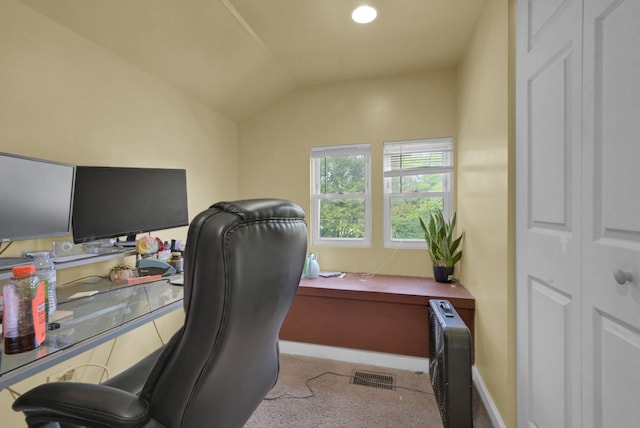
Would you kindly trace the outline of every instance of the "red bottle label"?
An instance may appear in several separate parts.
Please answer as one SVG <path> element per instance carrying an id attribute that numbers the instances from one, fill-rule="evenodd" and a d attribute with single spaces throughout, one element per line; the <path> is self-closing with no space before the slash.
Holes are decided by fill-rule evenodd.
<path id="1" fill-rule="evenodd" d="M 32 302 L 32 311 L 35 334 L 35 345 L 40 346 L 46 339 L 46 334 L 47 330 L 46 319 L 45 290 L 45 284 L 42 280 L 37 288 L 36 294 Z"/>

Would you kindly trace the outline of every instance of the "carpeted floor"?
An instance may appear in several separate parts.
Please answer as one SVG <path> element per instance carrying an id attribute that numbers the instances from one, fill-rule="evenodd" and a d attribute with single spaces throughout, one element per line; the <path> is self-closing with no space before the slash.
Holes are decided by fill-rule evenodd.
<path id="1" fill-rule="evenodd" d="M 443 425 L 432 390 L 428 374 L 357 364 L 285 354 L 281 354 L 281 370 L 278 382 L 247 423 L 244 428 L 303 428 L 332 427 L 357 428 L 386 427 L 391 428 L 428 427 L 441 428 Z M 382 377 L 384 388 L 353 384 L 351 379 L 356 371 L 367 374 L 391 376 L 391 381 Z M 474 428 L 492 428 L 489 417 L 474 389 Z M 396 389 L 387 389 L 390 383 L 394 384 Z"/>

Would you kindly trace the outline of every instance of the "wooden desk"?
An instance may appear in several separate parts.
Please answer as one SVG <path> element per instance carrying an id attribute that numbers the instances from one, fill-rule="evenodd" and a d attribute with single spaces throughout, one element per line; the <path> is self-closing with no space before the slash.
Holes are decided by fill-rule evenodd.
<path id="1" fill-rule="evenodd" d="M 280 339 L 420 357 L 428 357 L 428 301 L 433 298 L 449 300 L 469 328 L 473 339 L 475 304 L 475 298 L 459 283 L 443 284 L 429 278 L 383 275 L 350 274 L 343 278 L 335 277 L 302 280 L 293 304 L 286 318 L 280 333 Z"/>

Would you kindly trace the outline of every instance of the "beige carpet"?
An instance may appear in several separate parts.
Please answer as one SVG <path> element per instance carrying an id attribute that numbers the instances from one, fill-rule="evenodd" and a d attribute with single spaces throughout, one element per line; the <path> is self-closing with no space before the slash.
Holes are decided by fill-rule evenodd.
<path id="1" fill-rule="evenodd" d="M 418 427 L 439 428 L 443 426 L 433 394 L 428 374 L 323 359 L 281 354 L 281 370 L 278 382 L 247 423 L 244 428 L 264 428 L 287 427 L 303 428 L 330 427 L 366 428 L 377 427 Z M 352 384 L 352 377 L 355 371 L 393 376 L 395 390 L 378 388 L 364 385 Z M 491 428 L 492 424 L 474 389 L 474 428 Z"/>

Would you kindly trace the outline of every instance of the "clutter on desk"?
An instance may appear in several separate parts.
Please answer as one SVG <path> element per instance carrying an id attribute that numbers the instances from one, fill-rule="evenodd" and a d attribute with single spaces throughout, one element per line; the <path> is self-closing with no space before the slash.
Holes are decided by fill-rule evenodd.
<path id="1" fill-rule="evenodd" d="M 184 284 L 184 277 L 182 276 L 179 277 L 170 279 L 169 282 L 170 284 L 175 285 L 183 286 Z"/>
<path id="2" fill-rule="evenodd" d="M 153 237 L 149 235 L 145 235 L 138 239 L 136 245 L 136 249 L 137 253 L 143 256 L 155 254 L 163 248 L 160 247 L 164 244 L 157 238 Z"/>
<path id="3" fill-rule="evenodd" d="M 182 272 L 184 267 L 182 253 L 186 247 L 181 240 L 162 241 L 158 238 L 147 235 L 137 240 L 136 249 L 139 257 L 137 263 L 138 276 L 149 275 L 156 275 L 167 276 Z"/>
<path id="4" fill-rule="evenodd" d="M 110 281 L 115 282 L 127 281 L 128 279 L 133 278 L 135 274 L 131 266 L 125 265 L 117 265 L 112 267 L 109 273 L 109 277 Z"/>
<path id="5" fill-rule="evenodd" d="M 33 264 L 36 266 L 36 273 L 41 279 L 45 281 L 45 286 L 46 292 L 45 297 L 45 301 L 47 313 L 47 323 L 49 317 L 57 308 L 57 295 L 56 291 L 57 279 L 55 264 L 51 258 L 51 253 L 47 251 L 43 251 L 34 253 L 34 260 Z"/>
<path id="6" fill-rule="evenodd" d="M 319 274 L 319 276 L 325 278 L 338 277 L 343 278 L 345 275 L 345 273 L 336 271 L 321 271 Z"/>
<path id="7" fill-rule="evenodd" d="M 184 252 L 185 248 L 185 244 L 184 241 L 172 239 L 171 242 L 167 241 L 163 241 L 156 237 L 153 237 L 149 235 L 145 235 L 137 240 L 136 245 L 136 252 L 142 257 L 152 257 L 167 261 L 174 252 Z"/>
<path id="8" fill-rule="evenodd" d="M 99 293 L 99 291 L 97 290 L 93 290 L 89 291 L 77 292 L 67 298 L 67 300 L 72 300 L 86 297 L 90 297 L 94 295 Z"/>
<path id="9" fill-rule="evenodd" d="M 305 277 L 311 279 L 315 279 L 319 277 L 320 267 L 317 258 L 317 253 L 308 253 L 304 269 L 304 273 Z"/>
<path id="10" fill-rule="evenodd" d="M 33 263 L 12 268 L 12 277 L 3 288 L 3 349 L 6 354 L 14 354 L 30 351 L 42 345 L 46 341 L 47 323 L 47 317 L 45 301 L 46 297 L 46 290 L 45 281 L 36 275 L 36 267 Z"/>
<path id="11" fill-rule="evenodd" d="M 141 283 L 154 281 L 160 279 L 164 276 L 171 275 L 176 273 L 175 269 L 167 263 L 157 259 L 140 259 L 135 269 L 127 265 L 117 265 L 112 267 L 108 275 L 109 280 L 113 283 L 131 285 Z"/>
<path id="12" fill-rule="evenodd" d="M 140 276 L 128 279 L 126 282 L 127 285 L 131 285 L 140 284 L 157 281 L 161 279 L 162 279 L 162 275 L 157 274 L 159 275 L 148 275 Z"/>
<path id="13" fill-rule="evenodd" d="M 177 273 L 176 269 L 171 265 L 168 262 L 153 258 L 144 258 L 137 261 L 137 272 L 139 276 L 150 275 L 156 275 L 167 276 L 172 275 Z"/>
<path id="14" fill-rule="evenodd" d="M 123 248 L 116 245 L 118 243 L 116 238 L 112 238 L 108 239 L 103 239 L 91 241 L 84 244 L 86 248 L 86 252 L 90 254 L 109 254 L 113 253 L 122 252 Z"/>

